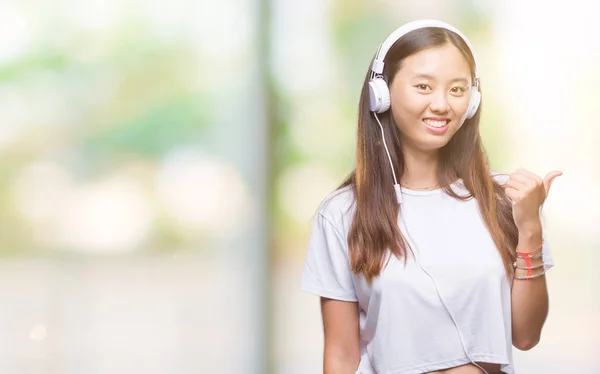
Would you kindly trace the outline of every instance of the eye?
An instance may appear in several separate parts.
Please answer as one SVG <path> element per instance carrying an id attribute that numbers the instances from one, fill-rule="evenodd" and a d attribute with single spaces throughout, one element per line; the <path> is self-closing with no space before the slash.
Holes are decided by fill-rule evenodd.
<path id="1" fill-rule="evenodd" d="M 419 84 L 414 87 L 416 87 L 421 90 L 426 90 L 424 91 L 431 90 L 431 87 L 429 85 L 425 84 Z"/>
<path id="2" fill-rule="evenodd" d="M 466 92 L 466 89 L 464 87 L 456 86 L 458 87 L 453 87 L 451 90 L 452 93 L 461 94 Z"/>

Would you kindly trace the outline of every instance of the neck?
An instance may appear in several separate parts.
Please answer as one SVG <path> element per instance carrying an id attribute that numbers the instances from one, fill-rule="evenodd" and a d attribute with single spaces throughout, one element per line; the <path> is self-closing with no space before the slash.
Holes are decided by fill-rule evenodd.
<path id="1" fill-rule="evenodd" d="M 403 185 L 409 186 L 412 188 L 425 188 L 435 186 L 438 182 L 437 174 L 438 166 L 438 151 L 424 152 L 405 148 L 403 151 L 404 165 L 404 170 L 400 182 Z"/>

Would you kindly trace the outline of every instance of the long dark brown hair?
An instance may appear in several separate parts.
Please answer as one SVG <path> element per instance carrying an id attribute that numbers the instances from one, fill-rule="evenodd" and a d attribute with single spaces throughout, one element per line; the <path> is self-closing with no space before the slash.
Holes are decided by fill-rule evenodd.
<path id="1" fill-rule="evenodd" d="M 355 214 L 348 236 L 349 254 L 352 272 L 362 273 L 369 282 L 380 274 L 389 250 L 391 254 L 406 262 L 410 247 L 399 228 L 397 218 L 401 208 L 397 203 L 393 187 L 394 183 L 388 159 L 383 146 L 380 129 L 369 109 L 369 98 L 368 83 L 370 76 L 370 69 L 364 80 L 359 102 L 356 159 L 356 167 L 337 190 L 350 186 L 354 193 L 356 207 Z M 518 232 L 512 216 L 512 207 L 505 195 L 504 188 L 490 175 L 489 162 L 479 132 L 481 104 L 476 114 L 465 122 L 446 145 L 440 150 L 437 174 L 439 183 L 447 194 L 462 201 L 473 197 L 477 200 L 481 215 L 502 258 L 507 276 L 511 277 L 513 269 L 512 264 L 515 259 L 513 249 L 517 246 Z M 450 43 L 458 48 L 468 62 L 474 80 L 475 62 L 470 50 L 461 37 L 446 29 L 432 27 L 415 30 L 405 35 L 392 46 L 385 58 L 383 76 L 389 87 L 405 58 L 425 49 Z M 392 110 L 388 111 L 379 116 L 386 135 L 386 140 L 398 180 L 403 176 L 405 164 L 401 148 L 402 138 L 392 116 Z M 471 195 L 465 196 L 457 195 L 449 186 L 460 177 Z"/>

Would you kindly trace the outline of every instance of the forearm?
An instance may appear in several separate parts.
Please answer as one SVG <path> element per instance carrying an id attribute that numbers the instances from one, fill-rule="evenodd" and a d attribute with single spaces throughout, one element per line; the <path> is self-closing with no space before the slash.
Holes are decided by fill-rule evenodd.
<path id="1" fill-rule="evenodd" d="M 533 348 L 539 341 L 541 335 L 541 331 L 546 319 L 548 312 L 548 295 L 545 275 L 543 275 L 532 279 L 526 280 L 513 279 L 511 298 L 512 304 L 512 334 L 513 345 L 522 350 L 527 350 Z M 539 247 L 542 242 L 542 229 L 541 223 L 519 233 L 518 251 L 525 252 L 533 251 Z M 532 258 L 529 266 L 537 266 L 543 264 L 543 258 Z M 527 270 L 519 269 L 515 269 L 516 276 L 526 276 Z M 519 258 L 516 263 L 522 267 L 527 266 L 524 259 Z M 533 270 L 534 274 L 540 273 L 544 268 Z"/>

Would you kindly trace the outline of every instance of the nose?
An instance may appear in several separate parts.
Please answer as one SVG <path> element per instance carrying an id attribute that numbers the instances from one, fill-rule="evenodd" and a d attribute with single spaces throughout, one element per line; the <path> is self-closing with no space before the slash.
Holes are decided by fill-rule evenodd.
<path id="1" fill-rule="evenodd" d="M 442 90 L 438 90 L 431 95 L 432 100 L 430 104 L 430 111 L 437 113 L 446 113 L 450 110 L 448 98 L 447 93 Z"/>

